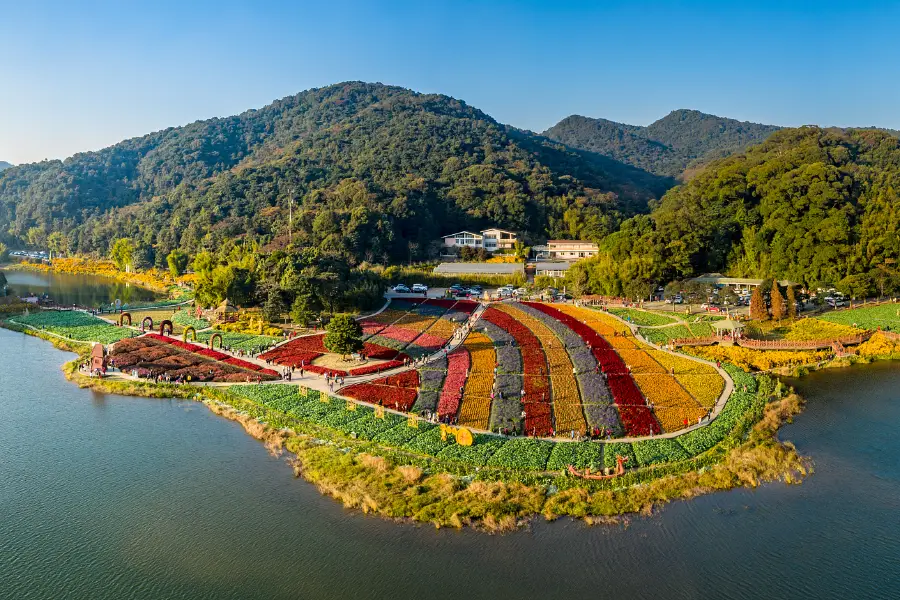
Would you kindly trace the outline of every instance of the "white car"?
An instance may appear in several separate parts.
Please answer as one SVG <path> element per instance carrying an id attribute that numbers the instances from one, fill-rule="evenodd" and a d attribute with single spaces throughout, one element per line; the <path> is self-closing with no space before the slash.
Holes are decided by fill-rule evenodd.
<path id="1" fill-rule="evenodd" d="M 429 288 L 426 285 L 417 283 L 412 286 L 411 291 L 414 293 L 423 293 L 427 292 Z"/>
<path id="2" fill-rule="evenodd" d="M 393 291 L 396 293 L 410 293 L 410 289 L 405 285 L 403 284 L 399 284 L 395 286 L 394 285 Z"/>

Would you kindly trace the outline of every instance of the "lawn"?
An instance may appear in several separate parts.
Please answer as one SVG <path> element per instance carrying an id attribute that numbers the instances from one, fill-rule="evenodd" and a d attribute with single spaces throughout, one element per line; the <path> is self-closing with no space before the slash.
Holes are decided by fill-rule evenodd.
<path id="1" fill-rule="evenodd" d="M 81 311 L 40 311 L 26 315 L 22 315 L 9 319 L 13 322 L 26 325 L 74 340 L 100 342 L 106 344 L 112 343 L 136 334 L 130 329 L 110 324 L 103 320 Z"/>
<path id="2" fill-rule="evenodd" d="M 610 308 L 608 312 L 633 323 L 639 326 L 655 326 L 666 325 L 678 322 L 678 319 L 667 315 L 638 309 L 628 308 Z"/>
<path id="3" fill-rule="evenodd" d="M 867 306 L 846 310 L 832 311 L 817 318 L 833 323 L 852 326 L 870 330 L 877 330 L 880 326 L 882 330 L 900 331 L 900 304 L 892 303 L 888 303 L 875 306 Z"/>

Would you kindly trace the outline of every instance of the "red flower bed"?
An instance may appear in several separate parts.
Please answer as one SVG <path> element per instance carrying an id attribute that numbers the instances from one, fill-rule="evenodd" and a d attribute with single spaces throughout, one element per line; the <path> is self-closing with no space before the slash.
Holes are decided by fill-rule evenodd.
<path id="1" fill-rule="evenodd" d="M 370 382 L 352 385 L 342 389 L 340 393 L 345 396 L 367 402 L 380 404 L 387 407 L 406 412 L 411 409 L 418 395 L 419 376 L 417 370 L 411 370 L 399 374 L 390 376 Z"/>
<path id="2" fill-rule="evenodd" d="M 459 300 L 453 305 L 453 309 L 462 312 L 471 314 L 478 307 L 479 303 L 474 301 L 464 300 Z"/>
<path id="3" fill-rule="evenodd" d="M 422 304 L 443 308 L 448 310 L 454 306 L 458 301 L 451 299 L 429 299 Z"/>
<path id="4" fill-rule="evenodd" d="M 438 404 L 438 414 L 440 419 L 456 417 L 461 401 L 463 388 L 465 384 L 470 363 L 469 353 L 467 349 L 460 347 L 449 354 L 447 373 Z"/>
<path id="5" fill-rule="evenodd" d="M 662 429 L 631 376 L 626 374 L 610 374 L 607 379 L 608 384 L 615 400 L 622 424 L 628 436 L 642 436 L 661 433 Z"/>
<path id="6" fill-rule="evenodd" d="M 324 334 L 299 337 L 260 355 L 261 360 L 270 361 L 283 366 L 298 367 L 302 363 L 308 365 L 314 360 L 327 352 L 324 343 Z"/>
<path id="7" fill-rule="evenodd" d="M 369 365 L 352 369 L 348 372 L 350 376 L 358 376 L 380 372 L 403 366 L 403 361 L 393 360 L 384 363 Z"/>
<path id="8" fill-rule="evenodd" d="M 348 372 L 344 370 L 337 369 L 314 365 L 309 365 L 303 368 L 309 372 L 318 374 L 322 374 L 326 373 L 335 376 L 347 376 Z"/>
<path id="9" fill-rule="evenodd" d="M 539 340 L 532 331 L 508 314 L 493 308 L 488 308 L 483 314 L 483 318 L 511 334 L 520 348 L 523 365 L 523 387 L 526 393 L 522 400 L 525 416 L 524 430 L 526 434 L 541 436 L 549 435 L 552 425 L 550 394 L 547 377 L 549 370 L 544 353 Z"/>

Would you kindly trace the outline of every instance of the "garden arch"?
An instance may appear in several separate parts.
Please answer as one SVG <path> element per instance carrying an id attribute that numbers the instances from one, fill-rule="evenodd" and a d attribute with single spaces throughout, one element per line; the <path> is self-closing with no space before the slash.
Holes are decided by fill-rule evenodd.
<path id="1" fill-rule="evenodd" d="M 127 325 L 130 326 L 132 325 L 132 318 L 130 313 L 126 312 L 125 312 L 120 315 L 120 318 L 118 323 L 121 327 L 127 318 Z"/>
<path id="2" fill-rule="evenodd" d="M 183 341 L 187 343 L 189 334 L 191 335 L 192 341 L 197 342 L 197 337 L 196 330 L 193 326 L 189 326 L 184 329 L 183 336 Z"/>
<path id="3" fill-rule="evenodd" d="M 215 341 L 218 339 L 220 349 L 223 348 L 223 336 L 219 333 L 214 333 L 209 339 L 209 345 L 210 349 L 215 348 Z"/>
<path id="4" fill-rule="evenodd" d="M 141 330 L 144 331 L 146 326 L 147 330 L 151 330 L 152 332 L 153 326 L 153 321 L 152 317 L 148 316 L 145 316 L 141 323 Z M 147 325 L 148 320 L 149 321 L 149 325 Z"/>
<path id="5" fill-rule="evenodd" d="M 160 327 L 160 335 L 172 335 L 174 327 L 172 321 L 168 320 L 162 320 Z"/>

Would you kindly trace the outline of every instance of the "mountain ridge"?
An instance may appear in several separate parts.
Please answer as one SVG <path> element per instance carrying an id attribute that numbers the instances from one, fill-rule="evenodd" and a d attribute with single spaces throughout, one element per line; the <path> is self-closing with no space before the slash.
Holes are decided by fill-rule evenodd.
<path id="1" fill-rule="evenodd" d="M 597 239 L 612 231 L 622 218 L 647 210 L 648 203 L 674 184 L 673 180 L 503 124 L 459 99 L 374 83 L 344 82 L 295 94 L 233 116 L 204 120 L 126 140 L 100 150 L 76 154 L 67 159 L 16 166 L 0 175 L 0 239 L 10 245 L 46 245 L 52 232 L 60 232 L 70 250 L 103 254 L 116 237 L 142 239 L 147 262 L 162 266 L 164 255 L 176 247 L 191 251 L 240 236 L 276 247 L 286 239 L 288 195 L 296 201 L 294 239 L 326 251 L 345 253 L 351 262 L 425 259 L 431 243 L 445 231 L 490 224 L 517 229 L 538 239 L 552 235 L 588 235 Z"/>
<path id="2" fill-rule="evenodd" d="M 762 141 L 781 127 L 748 122 L 713 115 L 690 109 L 676 109 L 646 127 L 621 123 L 606 119 L 572 115 L 543 132 L 545 136 L 575 148 L 598 153 L 659 175 L 681 177 L 687 168 L 698 161 L 704 162 L 730 154 Z"/>

